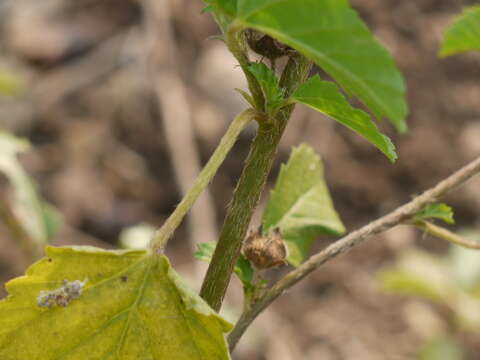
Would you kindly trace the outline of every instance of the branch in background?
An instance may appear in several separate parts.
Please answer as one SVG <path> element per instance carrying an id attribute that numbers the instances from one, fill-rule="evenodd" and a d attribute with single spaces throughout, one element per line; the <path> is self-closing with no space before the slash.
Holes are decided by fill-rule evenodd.
<path id="1" fill-rule="evenodd" d="M 415 214 L 426 206 L 436 201 L 447 193 L 466 182 L 472 177 L 480 172 L 480 156 L 470 163 L 411 201 L 388 214 L 351 233 L 325 248 L 325 249 L 310 258 L 299 267 L 286 275 L 275 284 L 256 302 L 241 316 L 228 338 L 229 345 L 232 350 L 247 328 L 257 316 L 277 298 L 281 295 L 288 289 L 325 263 L 342 254 L 359 244 L 375 235 L 390 229 L 411 219 Z"/>
<path id="2" fill-rule="evenodd" d="M 97 84 L 117 71 L 129 65 L 137 60 L 134 56 L 116 56 L 121 53 L 127 31 L 118 34 L 104 41 L 88 54 L 65 64 L 57 69 L 51 71 L 33 84 L 25 96 L 15 101 L 3 104 L 0 108 L 0 117 L 4 128 L 17 130 L 27 128 L 35 118 L 44 115 L 77 92 Z"/>
<path id="3" fill-rule="evenodd" d="M 172 160 L 173 170 L 182 195 L 186 194 L 193 184 L 202 167 L 193 129 L 191 108 L 188 102 L 186 89 L 179 74 L 178 63 L 178 50 L 175 44 L 171 26 L 170 6 L 168 1 L 144 0 L 143 2 L 147 44 L 146 63 L 147 73 L 160 106 L 167 144 Z M 207 189 L 192 208 L 188 218 L 189 228 L 189 235 L 192 251 L 196 248 L 195 244 L 201 241 L 211 241 L 217 239 L 216 211 L 211 193 Z"/>

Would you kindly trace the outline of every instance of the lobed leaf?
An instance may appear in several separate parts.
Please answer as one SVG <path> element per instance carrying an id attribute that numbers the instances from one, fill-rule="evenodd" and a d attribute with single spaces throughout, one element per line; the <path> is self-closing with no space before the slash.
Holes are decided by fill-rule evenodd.
<path id="1" fill-rule="evenodd" d="M 315 239 L 324 234 L 337 235 L 344 233 L 345 229 L 339 217 L 334 208 L 324 177 L 322 161 L 310 146 L 304 144 L 294 149 L 286 165 L 282 165 L 276 185 L 272 192 L 263 215 L 263 231 L 267 232 L 271 229 L 279 227 L 289 250 L 288 262 L 297 267 L 305 259 Z"/>
<path id="2" fill-rule="evenodd" d="M 334 83 L 326 81 L 322 81 L 317 74 L 298 88 L 292 96 L 292 99 L 323 113 L 354 131 L 369 141 L 381 151 L 394 163 L 397 157 L 394 144 L 388 137 L 380 133 L 376 125 L 371 119 L 369 115 L 363 111 L 352 107 L 346 100 Z"/>
<path id="3" fill-rule="evenodd" d="M 446 30 L 439 54 L 439 56 L 444 57 L 463 52 L 473 50 L 480 50 L 480 5 L 469 7 L 464 9 L 461 15 L 456 18 L 451 26 Z"/>
<path id="4" fill-rule="evenodd" d="M 28 360 L 85 360 L 142 359 L 149 360 L 172 359 L 181 360 L 230 359 L 223 333 L 231 330 L 231 325 L 221 318 L 197 295 L 188 289 L 171 267 L 166 256 L 153 256 L 145 250 L 126 250 L 108 251 L 90 247 L 71 247 L 61 248 L 47 247 L 47 256 L 29 268 L 24 276 L 8 282 L 6 287 L 10 295 L 0 302 L 0 360 Z M 47 296 L 64 292 L 68 295 L 67 286 L 76 291 L 67 302 Z"/>

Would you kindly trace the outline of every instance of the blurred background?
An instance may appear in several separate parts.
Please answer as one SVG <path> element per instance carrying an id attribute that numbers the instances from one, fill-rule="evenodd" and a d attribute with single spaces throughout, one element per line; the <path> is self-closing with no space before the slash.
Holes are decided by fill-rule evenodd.
<path id="1" fill-rule="evenodd" d="M 5 297 L 4 282 L 23 273 L 47 240 L 56 245 L 83 244 L 111 248 L 142 245 L 154 228 L 162 224 L 211 154 L 231 119 L 247 106 L 234 88 L 246 88 L 243 76 L 222 42 L 214 37 L 220 32 L 209 14 L 200 14 L 204 4 L 199 0 L 0 0 L 0 129 L 0 276 L 0 297 Z M 331 262 L 287 293 L 255 321 L 233 355 L 235 359 L 261 360 L 318 359 L 326 360 L 375 359 L 480 359 L 480 254 L 451 246 L 409 227 L 397 227 Z M 292 147 L 306 141 L 322 155 L 335 206 L 350 231 L 402 204 L 480 154 L 480 55 L 468 53 L 441 60 L 436 55 L 443 30 L 461 9 L 478 1 L 442 0 L 395 1 L 391 0 L 352 0 L 353 5 L 394 56 L 408 83 L 409 133 L 400 137 L 386 122 L 379 125 L 398 147 L 399 160 L 393 165 L 371 145 L 347 129 L 307 109 L 298 107 L 281 143 L 269 186 L 273 185 L 280 163 L 287 159 Z M 253 127 L 245 130 L 208 190 L 170 243 L 167 252 L 176 268 L 198 289 L 205 267 L 192 257 L 197 242 L 214 241 L 255 131 Z M 453 229 L 475 239 L 480 239 L 480 179 L 475 179 L 445 199 L 454 208 L 456 223 Z M 241 309 L 241 285 L 233 279 L 224 312 L 233 321 Z M 335 239 L 324 238 L 316 243 L 317 251 Z M 251 227 L 259 225 L 260 207 Z"/>

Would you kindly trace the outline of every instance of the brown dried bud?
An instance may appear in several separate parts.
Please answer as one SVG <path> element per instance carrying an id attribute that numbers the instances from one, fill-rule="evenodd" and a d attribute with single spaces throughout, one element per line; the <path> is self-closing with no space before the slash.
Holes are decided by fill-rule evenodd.
<path id="1" fill-rule="evenodd" d="M 285 264 L 287 255 L 287 249 L 283 240 L 279 229 L 275 228 L 272 233 L 265 235 L 261 234 L 260 229 L 255 231 L 250 230 L 243 247 L 243 253 L 252 263 L 257 269 L 264 269 Z"/>
<path id="2" fill-rule="evenodd" d="M 290 55 L 295 51 L 288 46 L 269 36 L 254 30 L 248 29 L 246 32 L 246 38 L 249 45 L 252 50 L 258 54 L 263 56 L 267 58 L 272 61 L 280 57 Z"/>

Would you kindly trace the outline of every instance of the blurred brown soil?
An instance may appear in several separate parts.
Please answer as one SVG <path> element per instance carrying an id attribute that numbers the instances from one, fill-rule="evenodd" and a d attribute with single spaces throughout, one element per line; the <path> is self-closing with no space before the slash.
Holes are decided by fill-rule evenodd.
<path id="1" fill-rule="evenodd" d="M 0 2 L 0 66 L 20 73 L 26 81 L 28 91 L 18 99 L 0 99 L 0 126 L 31 140 L 35 150 L 21 157 L 23 163 L 38 183 L 42 195 L 63 213 L 67 224 L 56 237 L 56 244 L 90 244 L 115 248 L 120 230 L 144 221 L 159 226 L 180 199 L 180 191 L 171 164 L 184 161 L 169 150 L 159 106 L 146 71 L 142 40 L 145 36 L 144 14 L 138 2 L 125 0 L 41 0 Z M 399 160 L 393 166 L 376 150 L 350 131 L 306 109 L 297 109 L 283 140 L 271 179 L 275 178 L 279 164 L 287 159 L 292 146 L 306 141 L 322 155 L 335 204 L 348 229 L 353 229 L 381 215 L 432 185 L 480 153 L 480 56 L 467 54 L 439 60 L 436 56 L 442 31 L 463 6 L 476 1 L 419 0 L 415 1 L 353 0 L 354 5 L 378 37 L 392 52 L 408 83 L 408 98 L 411 109 L 408 134 L 400 136 L 386 123 L 379 124 L 398 146 Z M 377 290 L 374 273 L 392 259 L 399 244 L 416 243 L 433 251 L 442 251 L 446 246 L 415 231 L 398 230 L 377 238 L 329 264 L 283 296 L 268 313 L 260 317 L 238 348 L 236 359 L 346 359 L 413 359 L 420 340 L 401 315 L 405 300 Z M 173 34 L 178 53 L 179 74 L 187 91 L 188 105 L 192 112 L 196 146 L 202 162 L 206 161 L 231 118 L 246 106 L 233 88 L 245 86 L 242 77 L 221 41 L 209 38 L 219 32 L 209 15 L 201 15 L 202 1 L 171 0 Z M 235 182 L 239 175 L 254 131 L 250 128 L 241 137 L 211 186 L 216 213 L 214 221 L 221 223 Z M 478 179 L 448 197 L 448 203 L 454 207 L 458 227 L 480 226 L 480 183 Z M 14 241 L 2 227 L 0 231 L 0 283 L 20 274 L 26 265 Z M 197 231 L 182 225 L 167 251 L 177 266 L 191 268 L 191 238 Z M 472 354 L 480 353 L 480 338 L 474 336 L 465 341 Z M 324 247 L 332 239 L 321 239 L 316 248 Z M 163 44 L 156 44 L 161 57 Z"/>

